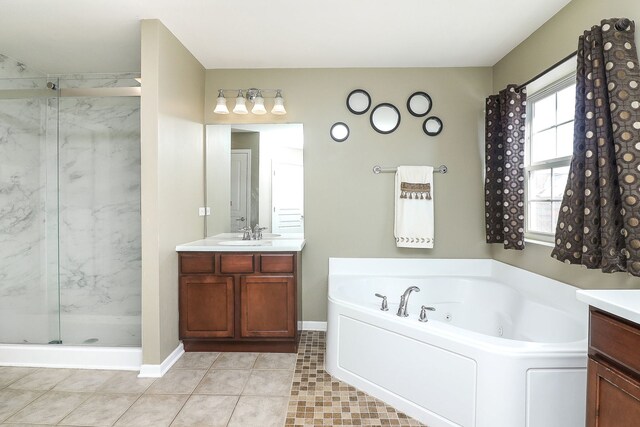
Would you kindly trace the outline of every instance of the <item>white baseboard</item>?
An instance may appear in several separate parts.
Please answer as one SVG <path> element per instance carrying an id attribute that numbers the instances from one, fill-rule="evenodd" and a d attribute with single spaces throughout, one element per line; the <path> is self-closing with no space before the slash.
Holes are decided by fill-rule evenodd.
<path id="1" fill-rule="evenodd" d="M 104 347 L 88 346 L 46 345 L 26 344 L 22 345 L 2 344 L 0 348 L 0 366 L 13 366 L 59 368 L 103 369 L 112 370 L 139 370 L 142 362 L 142 349 L 138 347 Z"/>
<path id="2" fill-rule="evenodd" d="M 302 330 L 316 331 L 326 331 L 327 329 L 327 322 L 319 321 L 303 321 L 302 324 Z"/>
<path id="3" fill-rule="evenodd" d="M 145 364 L 141 365 L 140 369 L 139 378 L 158 378 L 163 376 L 177 361 L 181 356 L 185 353 L 183 344 L 181 341 L 176 348 L 162 363 L 157 365 L 151 364 Z"/>

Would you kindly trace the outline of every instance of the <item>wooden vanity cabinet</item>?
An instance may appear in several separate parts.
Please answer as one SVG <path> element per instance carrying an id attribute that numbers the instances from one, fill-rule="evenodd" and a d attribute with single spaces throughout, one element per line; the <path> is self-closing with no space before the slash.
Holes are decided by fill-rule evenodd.
<path id="1" fill-rule="evenodd" d="M 298 252 L 240 253 L 218 252 L 179 252 L 179 332 L 186 351 L 239 351 L 296 352 L 299 339 L 298 320 L 301 316 L 300 259 Z"/>
<path id="2" fill-rule="evenodd" d="M 591 307 L 590 312 L 590 327 L 587 396 L 587 427 L 636 427 L 640 425 L 640 325 L 634 323 Z"/>

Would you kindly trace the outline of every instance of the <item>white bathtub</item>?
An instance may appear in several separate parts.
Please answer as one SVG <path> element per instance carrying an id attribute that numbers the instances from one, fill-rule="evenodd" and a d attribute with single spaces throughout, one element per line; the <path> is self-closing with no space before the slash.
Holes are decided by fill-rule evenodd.
<path id="1" fill-rule="evenodd" d="M 485 427 L 584 427 L 585 420 L 588 307 L 574 298 L 576 288 L 493 260 L 381 259 L 352 259 L 332 258 L 329 263 L 328 323 L 326 358 L 326 370 L 332 375 L 388 403 L 431 427 L 446 426 Z M 408 287 L 416 285 L 422 290 L 409 295 L 408 318 L 396 316 L 400 296 Z M 436 312 L 428 312 L 429 322 L 421 323 L 417 319 L 422 305 L 436 307 Z M 374 293 L 388 296 L 389 311 L 380 311 L 381 301 Z"/>

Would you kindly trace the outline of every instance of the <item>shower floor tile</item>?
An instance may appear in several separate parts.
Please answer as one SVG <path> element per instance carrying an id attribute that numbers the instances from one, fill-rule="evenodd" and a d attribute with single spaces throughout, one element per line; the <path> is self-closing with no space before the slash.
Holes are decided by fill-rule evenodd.
<path id="1" fill-rule="evenodd" d="M 248 353 L 185 353 L 162 379 L 138 378 L 135 371 L 118 371 L 0 367 L 0 425 L 13 427 L 36 425 L 85 426 L 216 426 L 267 427 L 356 425 L 361 426 L 419 426 L 423 425 L 378 400 L 328 375 L 324 370 L 325 332 L 305 331 L 302 335 L 298 354 Z"/>

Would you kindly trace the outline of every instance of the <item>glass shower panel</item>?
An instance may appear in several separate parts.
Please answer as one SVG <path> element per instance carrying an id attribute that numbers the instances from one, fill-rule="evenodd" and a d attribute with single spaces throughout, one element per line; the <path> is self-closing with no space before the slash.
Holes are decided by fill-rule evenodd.
<path id="1" fill-rule="evenodd" d="M 58 248 L 57 243 L 58 228 L 57 171 L 57 126 L 48 124 L 51 113 L 57 114 L 57 94 L 46 87 L 50 79 L 40 78 L 11 78 L 0 78 L 0 343 L 37 343 L 42 344 L 59 342 Z M 8 71 L 8 60 L 4 60 L 3 73 Z M 21 64 L 14 64 L 17 70 Z"/>
<path id="2" fill-rule="evenodd" d="M 140 97 L 114 96 L 94 96 L 91 89 L 118 86 L 138 86 L 134 79 L 112 78 L 78 78 L 60 79 L 61 94 L 67 89 L 74 89 L 73 96 L 62 96 L 59 100 L 59 168 L 60 230 L 59 245 L 61 338 L 64 345 L 141 346 L 141 248 L 140 197 Z M 82 89 L 88 89 L 84 95 Z"/>

